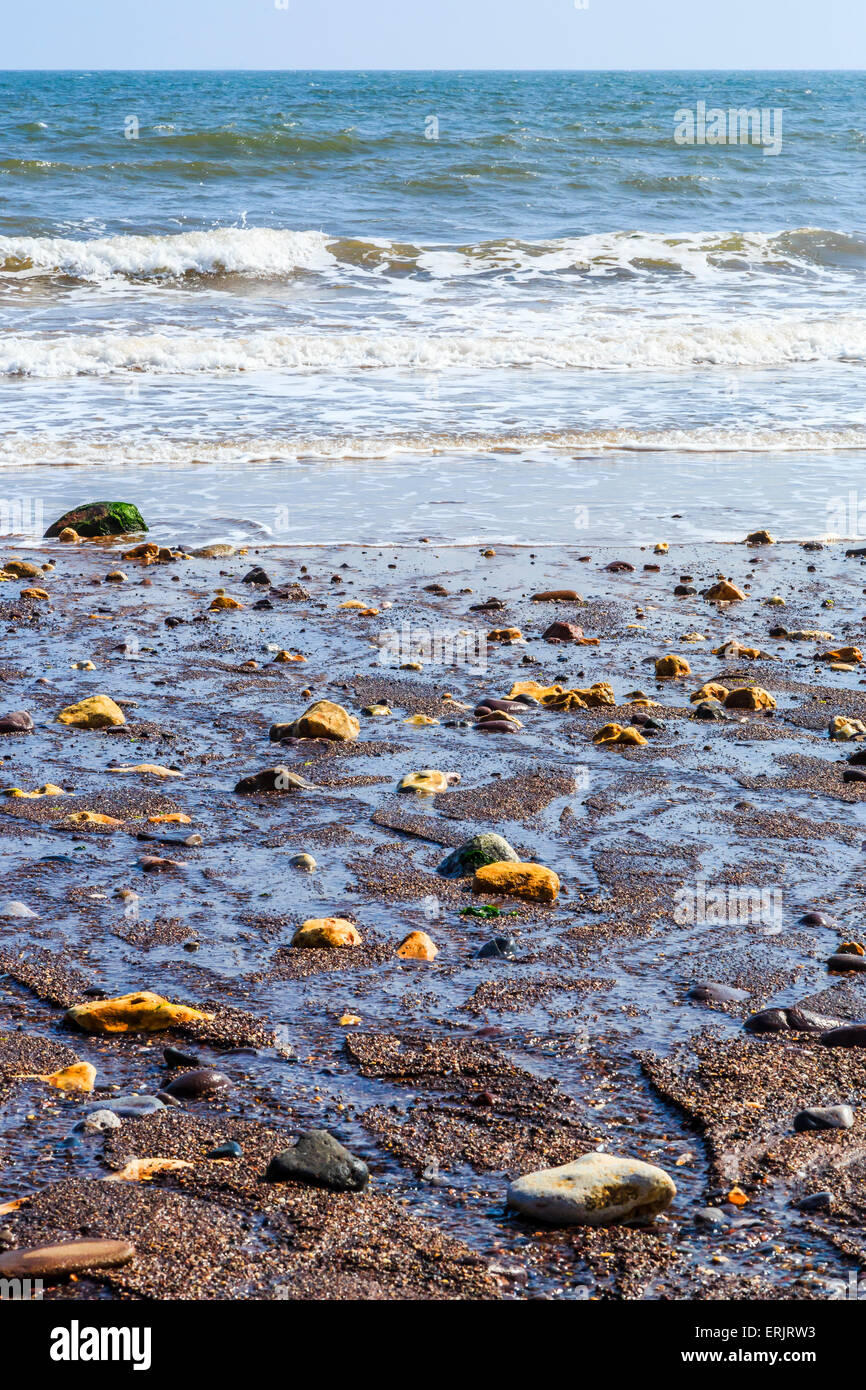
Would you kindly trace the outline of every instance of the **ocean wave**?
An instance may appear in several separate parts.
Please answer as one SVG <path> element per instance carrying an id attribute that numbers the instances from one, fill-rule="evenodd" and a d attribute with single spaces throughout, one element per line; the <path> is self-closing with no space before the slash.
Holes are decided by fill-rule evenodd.
<path id="1" fill-rule="evenodd" d="M 297 460 L 372 463 L 413 456 L 426 461 L 432 455 L 504 455 L 500 466 L 507 467 L 523 454 L 568 453 L 584 458 L 611 453 L 710 454 L 770 454 L 866 451 L 866 428 L 723 428 L 711 425 L 687 429 L 574 429 L 501 433 L 424 431 L 393 434 L 241 437 L 210 440 L 104 434 L 97 437 L 46 437 L 34 433 L 0 436 L 0 468 L 61 465 L 93 466 L 103 469 L 144 465 L 166 465 L 170 467 L 267 465 Z"/>
<path id="2" fill-rule="evenodd" d="M 625 230 L 535 241 L 501 238 L 463 245 L 416 244 L 382 238 L 332 236 L 313 230 L 232 227 L 164 235 L 122 235 L 86 240 L 45 237 L 0 237 L 0 274 L 10 278 L 35 273 L 96 282 L 120 276 L 143 281 L 230 273 L 251 277 L 288 277 L 301 270 L 340 276 L 347 269 L 388 275 L 394 265 L 429 278 L 449 280 L 466 276 L 536 278 L 546 276 L 643 276 L 679 274 L 697 279 L 722 276 L 790 273 L 813 276 L 836 272 L 862 272 L 866 267 L 866 239 L 845 232 L 807 227 L 768 233 L 718 232 L 670 233 Z"/>
<path id="3" fill-rule="evenodd" d="M 46 378 L 142 373 L 174 376 L 267 371 L 284 372 L 390 370 L 426 371 L 532 369 L 632 372 L 714 368 L 769 368 L 821 362 L 866 362 L 866 317 L 838 316 L 822 320 L 719 318 L 701 324 L 595 315 L 572 331 L 532 335 L 517 333 L 260 333 L 242 336 L 155 332 L 147 334 L 59 334 L 49 337 L 0 337 L 0 376 Z"/>
<path id="4" fill-rule="evenodd" d="M 49 237 L 0 237 L 0 274 L 11 276 L 34 272 L 87 281 L 102 281 L 117 276 L 143 280 L 230 274 L 253 276 L 289 276 L 300 270 L 321 270 L 334 263 L 327 250 L 327 238 L 320 232 L 267 229 L 224 228 L 162 236 L 122 235 L 91 240 L 77 240 Z"/>

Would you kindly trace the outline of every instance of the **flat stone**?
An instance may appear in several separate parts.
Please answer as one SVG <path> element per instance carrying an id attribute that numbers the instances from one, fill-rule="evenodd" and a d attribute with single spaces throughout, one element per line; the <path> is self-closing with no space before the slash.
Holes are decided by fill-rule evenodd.
<path id="1" fill-rule="evenodd" d="M 20 901 L 13 901 L 7 903 L 0 911 L 0 917 L 8 919 L 37 919 L 39 914 Z"/>
<path id="2" fill-rule="evenodd" d="M 74 1127 L 74 1132 L 89 1134 L 103 1133 L 118 1129 L 123 1125 L 120 1117 L 113 1109 L 101 1108 L 90 1113 Z"/>
<path id="3" fill-rule="evenodd" d="M 164 1103 L 155 1096 L 129 1094 L 113 1097 L 110 1101 L 110 1109 L 113 1114 L 122 1118 L 140 1118 L 157 1112 L 165 1108 Z M 102 1113 L 106 1108 L 106 1103 L 104 1099 L 90 1108 L 89 1114 Z"/>
<path id="4" fill-rule="evenodd" d="M 744 1001 L 749 998 L 749 992 L 716 983 L 708 983 L 694 986 L 688 991 L 687 998 L 700 1002 L 732 1003 Z"/>
<path id="5" fill-rule="evenodd" d="M 325 1130 L 315 1130 L 302 1135 L 294 1146 L 272 1157 L 266 1173 L 266 1180 L 270 1182 L 295 1181 L 336 1191 L 361 1191 L 366 1185 L 370 1176 L 367 1165 L 354 1156 Z"/>
<path id="6" fill-rule="evenodd" d="M 594 1152 L 563 1166 L 527 1174 L 508 1185 L 507 1204 L 535 1220 L 542 1220 L 554 1224 L 574 1224 L 605 1226 L 635 1219 L 648 1220 L 668 1207 L 676 1193 L 676 1186 L 668 1174 L 659 1168 L 638 1160 Z"/>
<path id="7" fill-rule="evenodd" d="M 851 1107 L 844 1104 L 826 1107 L 813 1107 L 802 1110 L 794 1118 L 794 1131 L 800 1133 L 813 1130 L 834 1129 L 850 1129 L 854 1123 L 854 1113 Z"/>
<path id="8" fill-rule="evenodd" d="M 65 1242 L 53 1245 L 11 1250 L 0 1255 L 0 1278 L 41 1278 L 60 1277 L 95 1269 L 114 1268 L 128 1264 L 136 1255 L 135 1247 L 127 1240 L 105 1240 L 96 1239 Z"/>

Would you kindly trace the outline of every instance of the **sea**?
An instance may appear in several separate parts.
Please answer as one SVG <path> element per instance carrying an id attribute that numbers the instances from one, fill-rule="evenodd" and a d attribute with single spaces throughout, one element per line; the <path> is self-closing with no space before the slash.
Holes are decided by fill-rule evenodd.
<path id="1" fill-rule="evenodd" d="M 0 531 L 26 537 L 70 505 L 103 498 L 136 501 L 158 539 L 262 544 L 476 542 L 544 545 L 737 539 L 760 525 L 787 539 L 866 535 L 866 392 L 866 80 L 860 72 L 61 72 L 0 72 Z"/>

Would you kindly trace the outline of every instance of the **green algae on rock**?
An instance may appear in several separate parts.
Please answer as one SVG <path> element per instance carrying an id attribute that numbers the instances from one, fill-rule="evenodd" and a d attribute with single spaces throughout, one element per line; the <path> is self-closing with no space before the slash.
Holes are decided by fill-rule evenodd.
<path id="1" fill-rule="evenodd" d="M 44 533 L 44 538 L 56 538 L 65 528 L 72 528 L 82 537 L 90 537 L 147 532 L 148 527 L 135 504 L 115 501 L 101 501 L 84 504 L 67 512 L 51 525 Z"/>

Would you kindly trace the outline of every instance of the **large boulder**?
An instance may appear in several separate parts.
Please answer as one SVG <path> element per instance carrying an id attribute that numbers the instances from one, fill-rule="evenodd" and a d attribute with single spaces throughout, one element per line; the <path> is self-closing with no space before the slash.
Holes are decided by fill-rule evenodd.
<path id="1" fill-rule="evenodd" d="M 90 537 L 147 532 L 148 528 L 137 507 L 132 503 L 104 501 L 84 504 L 67 512 L 50 526 L 44 534 L 46 538 L 56 538 L 67 528 L 74 530 L 79 536 Z"/>

